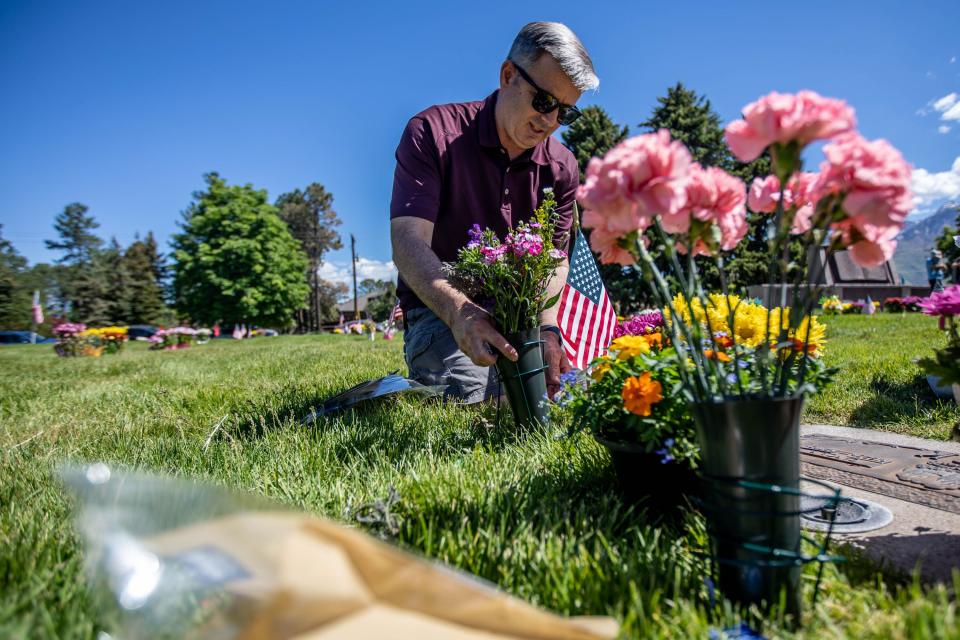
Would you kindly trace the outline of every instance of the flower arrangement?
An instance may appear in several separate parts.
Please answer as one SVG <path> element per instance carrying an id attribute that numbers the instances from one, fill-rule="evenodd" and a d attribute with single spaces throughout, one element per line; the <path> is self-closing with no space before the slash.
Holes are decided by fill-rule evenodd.
<path id="1" fill-rule="evenodd" d="M 590 428 L 600 440 L 636 443 L 664 464 L 675 463 L 692 468 L 696 466 L 698 451 L 693 421 L 679 388 L 680 382 L 674 350 L 663 336 L 663 314 L 658 311 L 649 311 L 619 322 L 607 354 L 594 362 L 588 374 L 571 372 L 561 376 L 562 387 L 556 403 L 571 413 L 573 429 Z"/>
<path id="2" fill-rule="evenodd" d="M 211 339 L 212 333 L 211 329 L 205 328 L 199 328 L 196 333 L 196 342 L 198 345 L 205 344 Z"/>
<path id="3" fill-rule="evenodd" d="M 189 327 L 180 326 L 167 329 L 159 329 L 149 340 L 151 350 L 173 350 L 189 348 L 197 334 L 197 330 Z"/>
<path id="4" fill-rule="evenodd" d="M 79 323 L 75 323 L 63 322 L 52 327 L 52 330 L 57 340 L 53 348 L 59 357 L 72 357 L 84 355 L 93 355 L 93 353 L 86 353 L 88 345 L 86 340 L 80 336 L 87 328 L 85 324 Z"/>
<path id="5" fill-rule="evenodd" d="M 825 331 L 812 312 L 822 290 L 819 273 L 805 274 L 791 265 L 806 263 L 807 247 L 824 247 L 827 254 L 845 249 L 856 264 L 872 268 L 891 258 L 911 205 L 911 169 L 899 152 L 884 140 L 867 141 L 855 131 L 855 113 L 845 102 L 802 91 L 796 94 L 771 93 L 744 107 L 741 118 L 727 126 L 724 136 L 734 156 L 746 163 L 768 152 L 773 174 L 755 179 L 749 187 L 722 169 L 697 165 L 684 145 L 664 130 L 624 140 L 601 158 L 592 158 L 576 197 L 584 206 L 583 226 L 592 229 L 590 242 L 604 263 L 637 264 L 664 314 L 663 343 L 657 362 L 668 361 L 676 370 L 676 382 L 650 360 L 624 378 L 615 381 L 622 387 L 618 413 L 644 412 L 678 399 L 693 417 L 699 451 L 698 471 L 704 479 L 702 503 L 708 506 L 707 525 L 720 588 L 744 604 L 768 607 L 780 601 L 789 614 L 800 617 L 799 570 L 783 567 L 783 557 L 802 557 L 799 510 L 800 417 L 804 398 L 826 384 L 834 373 L 820 359 Z M 748 233 L 748 214 L 765 223 L 771 281 L 761 302 L 738 298 L 727 286 L 725 259 Z M 602 384 L 613 369 L 613 361 L 595 361 L 594 370 L 611 367 L 583 391 L 599 407 L 614 394 Z M 714 262 L 722 290 L 708 297 L 702 283 L 697 257 Z M 803 172 L 802 152 L 816 140 L 825 140 L 819 173 Z M 660 438 L 655 419 L 641 425 L 636 436 L 643 443 Z M 737 510 L 746 509 L 766 520 L 747 522 Z M 608 413 L 588 417 L 602 421 Z"/>
<path id="6" fill-rule="evenodd" d="M 86 329 L 78 334 L 80 338 L 86 339 L 93 349 L 99 349 L 108 354 L 119 353 L 128 339 L 127 331 L 127 327 L 115 326 L 107 326 L 109 327 L 94 328 Z"/>
<path id="7" fill-rule="evenodd" d="M 538 326 L 540 313 L 556 303 L 560 295 L 547 299 L 547 283 L 567 254 L 554 247 L 552 241 L 554 230 L 553 216 L 556 204 L 552 191 L 545 188 L 543 200 L 529 223 L 521 223 L 511 230 L 501 239 L 490 229 L 482 230 L 475 224 L 469 233 L 469 243 L 458 253 L 458 259 L 449 271 L 450 282 L 482 306 L 489 309 L 500 333 L 509 334 Z"/>
<path id="8" fill-rule="evenodd" d="M 954 285 L 940 292 L 936 292 L 919 304 L 924 314 L 939 317 L 939 327 L 947 333 L 947 345 L 935 351 L 933 357 L 919 358 L 918 363 L 924 371 L 939 378 L 943 384 L 960 385 L 960 319 L 960 285 Z M 960 397 L 960 393 L 956 391 L 958 387 L 954 386 L 955 396 Z"/>
<path id="9" fill-rule="evenodd" d="M 884 300 L 883 305 L 883 309 L 888 312 L 918 312 L 922 311 L 920 304 L 925 298 L 918 296 L 909 296 L 907 297 L 889 297 Z"/>
<path id="10" fill-rule="evenodd" d="M 726 140 L 738 159 L 748 163 L 768 149 L 775 174 L 753 181 L 748 194 L 743 182 L 717 168 L 704 168 L 693 162 L 687 149 L 664 130 L 628 139 L 602 157 L 591 160 L 577 198 L 587 207 L 582 224 L 593 229 L 591 240 L 602 261 L 626 264 L 640 263 L 666 313 L 680 321 L 667 323 L 666 332 L 677 350 L 678 371 L 690 400 L 708 402 L 729 398 L 787 397 L 816 390 L 808 381 L 809 369 L 816 368 L 811 347 L 816 339 L 812 311 L 816 285 L 788 280 L 790 262 L 804 257 L 791 255 L 791 242 L 798 239 L 804 247 L 826 245 L 829 251 L 848 249 L 853 260 L 861 266 L 875 266 L 890 258 L 896 245 L 895 238 L 911 208 L 910 167 L 886 140 L 869 141 L 856 134 L 854 110 L 842 102 L 805 91 L 794 95 L 772 93 L 743 108 L 744 118 L 726 127 Z M 723 252 L 734 248 L 747 232 L 747 205 L 757 216 L 774 215 L 773 229 L 768 240 L 772 272 L 779 279 L 778 300 L 767 300 L 760 335 L 753 345 L 731 344 L 752 383 L 744 386 L 741 374 L 729 381 L 730 367 L 712 354 L 721 353 L 722 332 L 713 326 L 723 319 L 727 327 L 734 325 L 741 305 L 747 319 L 757 315 L 748 301 L 712 306 L 702 290 L 694 255 L 710 256 L 724 274 Z M 819 175 L 802 172 L 801 151 L 813 140 L 827 140 Z M 716 310 L 693 322 L 676 307 L 680 302 L 685 310 L 699 306 Z M 663 255 L 670 265 L 669 274 L 661 273 L 653 259 L 653 253 Z M 666 274 L 680 284 L 677 295 L 668 288 Z M 733 300 L 725 289 L 720 299 Z M 738 352 L 749 345 L 750 353 Z"/>

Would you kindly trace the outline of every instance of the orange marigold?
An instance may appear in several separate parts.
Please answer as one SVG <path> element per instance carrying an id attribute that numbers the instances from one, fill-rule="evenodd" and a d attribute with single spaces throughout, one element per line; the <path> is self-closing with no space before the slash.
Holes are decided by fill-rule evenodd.
<path id="1" fill-rule="evenodd" d="M 725 353 L 721 351 L 715 351 L 711 349 L 704 350 L 705 358 L 712 359 L 722 362 L 730 362 L 731 360 L 730 356 Z"/>
<path id="2" fill-rule="evenodd" d="M 652 406 L 663 399 L 661 383 L 652 379 L 650 372 L 644 372 L 638 377 L 631 377 L 626 380 L 622 389 L 622 396 L 625 409 L 630 412 L 642 416 L 650 416 Z"/>

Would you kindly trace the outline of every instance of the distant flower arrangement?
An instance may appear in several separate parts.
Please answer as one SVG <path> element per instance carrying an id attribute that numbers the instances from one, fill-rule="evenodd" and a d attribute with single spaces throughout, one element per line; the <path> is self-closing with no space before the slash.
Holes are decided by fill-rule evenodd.
<path id="1" fill-rule="evenodd" d="M 60 357 L 74 357 L 81 356 L 98 357 L 105 353 L 111 354 L 119 352 L 128 338 L 127 333 L 127 327 L 114 326 L 95 328 L 89 328 L 83 323 L 61 323 L 54 326 L 52 330 L 56 337 L 57 341 L 53 348 Z"/>
<path id="2" fill-rule="evenodd" d="M 154 335 L 149 338 L 150 345 L 151 350 L 175 350 L 189 348 L 199 332 L 195 329 L 181 326 L 167 329 L 160 329 Z"/>

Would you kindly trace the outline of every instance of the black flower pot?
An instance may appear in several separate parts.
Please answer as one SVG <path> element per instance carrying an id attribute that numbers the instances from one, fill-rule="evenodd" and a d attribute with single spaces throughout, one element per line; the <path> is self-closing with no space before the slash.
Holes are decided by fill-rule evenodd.
<path id="1" fill-rule="evenodd" d="M 744 605 L 758 605 L 763 611 L 784 600 L 785 611 L 798 620 L 800 609 L 801 539 L 799 483 L 799 429 L 803 398 L 781 399 L 732 401 L 698 404 L 693 406 L 701 452 L 702 504 L 710 535 L 713 557 L 717 564 L 718 585 L 725 596 Z"/>
<path id="2" fill-rule="evenodd" d="M 664 463 L 660 455 L 646 451 L 642 445 L 619 441 L 610 441 L 594 432 L 594 439 L 608 450 L 622 495 L 631 502 L 644 501 L 657 508 L 665 508 L 685 503 L 685 497 L 695 495 L 698 487 L 698 479 L 694 471 L 685 464 L 674 461 Z"/>
<path id="3" fill-rule="evenodd" d="M 516 425 L 521 428 L 535 427 L 545 423 L 547 413 L 546 366 L 544 365 L 539 326 L 521 332 L 504 335 L 520 356 L 517 361 L 513 362 L 501 356 L 496 365 L 499 376 L 513 413 Z"/>

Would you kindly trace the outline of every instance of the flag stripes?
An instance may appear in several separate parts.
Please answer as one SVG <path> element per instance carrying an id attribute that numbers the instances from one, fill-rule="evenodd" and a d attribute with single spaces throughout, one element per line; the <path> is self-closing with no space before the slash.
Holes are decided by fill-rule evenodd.
<path id="1" fill-rule="evenodd" d="M 592 253 L 584 237 L 578 230 L 570 260 L 570 269 L 567 280 L 561 295 L 558 318 L 558 324 L 563 335 L 563 342 L 568 358 L 573 366 L 583 369 L 595 358 L 604 353 L 612 338 L 617 319 L 613 307 L 604 287 Z"/>

